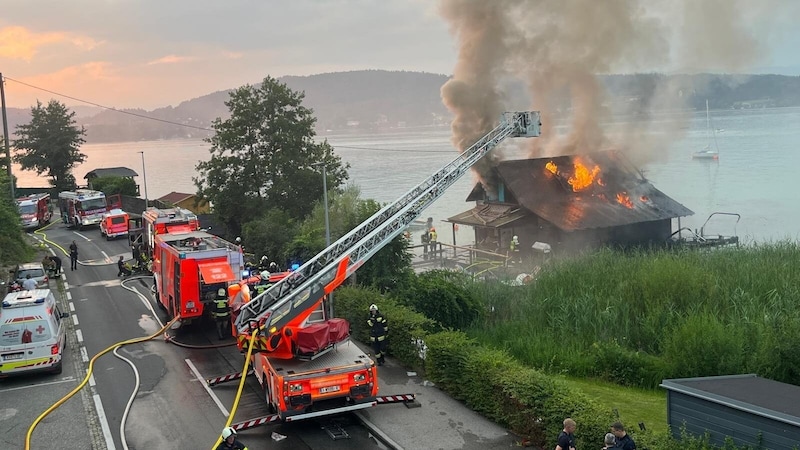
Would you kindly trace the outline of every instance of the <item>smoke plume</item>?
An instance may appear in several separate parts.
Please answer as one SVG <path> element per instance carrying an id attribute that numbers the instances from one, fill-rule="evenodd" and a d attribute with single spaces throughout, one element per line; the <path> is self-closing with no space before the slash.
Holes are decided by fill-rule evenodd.
<path id="1" fill-rule="evenodd" d="M 683 84 L 681 78 L 653 75 L 645 97 L 631 99 L 630 113 L 636 113 L 636 123 L 610 127 L 612 107 L 617 114 L 625 103 L 607 98 L 598 74 L 624 73 L 740 71 L 750 66 L 762 52 L 758 43 L 748 31 L 755 29 L 744 18 L 761 17 L 770 5 L 752 5 L 741 0 L 677 0 L 668 2 L 654 0 L 441 0 L 440 10 L 457 42 L 458 58 L 452 77 L 441 89 L 442 100 L 454 114 L 452 142 L 461 152 L 491 129 L 509 102 L 502 88 L 510 78 L 524 83 L 530 96 L 531 108 L 542 112 L 542 137 L 530 140 L 531 157 L 586 153 L 611 148 L 623 150 L 639 164 L 664 151 L 668 141 L 654 138 L 661 127 L 670 129 L 669 139 L 675 140 L 676 121 L 686 120 L 686 116 L 670 114 L 671 120 L 653 120 L 653 112 L 666 109 L 679 110 L 693 87 Z M 489 177 L 498 155 L 475 168 L 479 179 L 490 192 L 495 183 Z"/>

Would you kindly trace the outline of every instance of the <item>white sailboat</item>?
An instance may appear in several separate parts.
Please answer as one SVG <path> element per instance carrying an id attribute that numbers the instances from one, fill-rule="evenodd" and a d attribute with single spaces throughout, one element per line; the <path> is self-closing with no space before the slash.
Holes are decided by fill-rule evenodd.
<path id="1" fill-rule="evenodd" d="M 709 104 L 707 99 L 706 101 L 707 125 L 707 131 L 708 143 L 704 149 L 693 153 L 693 159 L 702 159 L 719 160 L 719 152 L 716 140 L 716 136 L 714 131 L 711 127 L 710 123 Z M 711 145 L 712 139 L 713 138 L 714 147 L 712 150 Z"/>

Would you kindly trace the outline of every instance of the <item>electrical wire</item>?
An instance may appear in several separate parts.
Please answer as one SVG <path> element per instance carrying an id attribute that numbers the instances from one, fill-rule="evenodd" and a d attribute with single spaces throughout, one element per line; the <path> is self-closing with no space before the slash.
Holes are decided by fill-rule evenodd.
<path id="1" fill-rule="evenodd" d="M 64 94 L 27 83 L 5 76 L 4 75 L 3 79 L 12 81 L 16 83 L 59 96 L 87 104 L 108 110 L 141 118 L 169 124 L 177 126 L 212 132 L 216 130 L 208 128 L 190 125 L 144 115 L 103 105 Z"/>

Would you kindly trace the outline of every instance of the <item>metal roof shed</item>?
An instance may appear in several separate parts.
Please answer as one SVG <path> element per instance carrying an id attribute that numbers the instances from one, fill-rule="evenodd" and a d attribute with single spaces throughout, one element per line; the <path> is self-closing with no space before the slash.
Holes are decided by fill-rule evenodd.
<path id="1" fill-rule="evenodd" d="M 660 386 L 667 389 L 667 419 L 673 435 L 676 439 L 680 438 L 682 430 L 699 437 L 708 434 L 711 444 L 723 446 L 729 436 L 737 446 L 749 446 L 772 450 L 794 450 L 800 442 L 800 387 L 759 377 L 754 374 L 663 380 Z"/>

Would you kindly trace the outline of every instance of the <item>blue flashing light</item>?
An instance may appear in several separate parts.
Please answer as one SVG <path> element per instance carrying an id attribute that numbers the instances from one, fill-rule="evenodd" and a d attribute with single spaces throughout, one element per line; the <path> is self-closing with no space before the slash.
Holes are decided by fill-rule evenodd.
<path id="1" fill-rule="evenodd" d="M 295 263 L 291 265 L 291 271 L 295 271 L 299 269 L 301 264 Z"/>
<path id="2" fill-rule="evenodd" d="M 250 276 L 250 271 L 248 270 L 242 270 L 242 277 L 245 278 Z"/>
<path id="3" fill-rule="evenodd" d="M 41 298 L 37 298 L 34 302 L 34 304 L 40 304 L 45 302 L 45 298 L 43 297 L 39 297 Z"/>
<path id="4" fill-rule="evenodd" d="M 5 299 L 2 303 L 2 306 L 6 308 L 11 307 L 11 303 L 6 300 Z"/>

